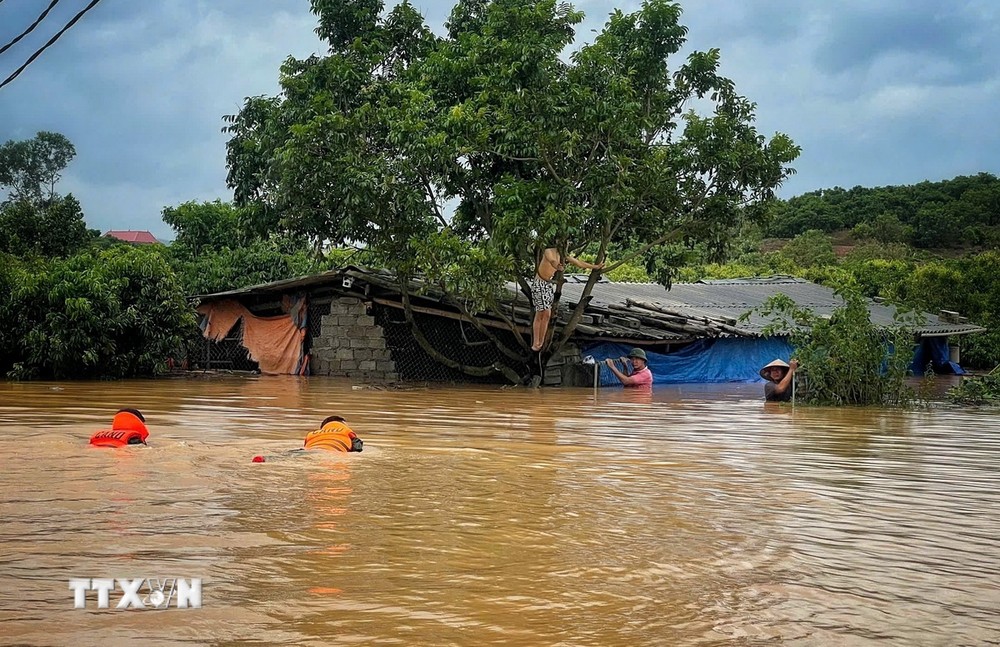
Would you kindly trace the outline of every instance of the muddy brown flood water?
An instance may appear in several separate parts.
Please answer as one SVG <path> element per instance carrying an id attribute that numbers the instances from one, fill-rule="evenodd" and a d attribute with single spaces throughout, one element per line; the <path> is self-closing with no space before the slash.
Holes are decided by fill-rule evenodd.
<path id="1" fill-rule="evenodd" d="M 33 645 L 350 644 L 393 645 L 1000 645 L 1000 439 L 995 412 L 944 408 L 912 412 L 763 405 L 760 386 L 659 387 L 649 396 L 616 389 L 539 390 L 441 386 L 398 391 L 356 389 L 346 380 L 219 377 L 99 383 L 0 383 L 0 643 Z M 97 608 L 96 593 L 88 593 L 86 609 L 75 609 L 70 578 L 202 578 L 202 608 L 135 609 Z M 283 455 L 331 412 L 345 416 L 366 443 L 361 455 L 309 455 L 252 465 L 254 454 Z M 141 408 L 151 429 L 150 446 L 117 450 L 90 448 L 86 440 L 123 405 Z"/>

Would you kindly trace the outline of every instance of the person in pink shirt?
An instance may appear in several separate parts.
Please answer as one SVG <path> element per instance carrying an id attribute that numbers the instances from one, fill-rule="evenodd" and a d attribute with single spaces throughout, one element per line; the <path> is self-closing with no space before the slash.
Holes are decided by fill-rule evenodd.
<path id="1" fill-rule="evenodd" d="M 652 373 L 647 365 L 647 357 L 644 350 L 639 348 L 634 348 L 629 354 L 627 358 L 621 358 L 620 360 L 625 367 L 631 365 L 631 373 L 627 374 L 618 368 L 617 363 L 619 360 L 609 358 L 605 360 L 606 364 L 614 374 L 622 383 L 625 387 L 636 386 L 651 386 L 653 381 Z"/>

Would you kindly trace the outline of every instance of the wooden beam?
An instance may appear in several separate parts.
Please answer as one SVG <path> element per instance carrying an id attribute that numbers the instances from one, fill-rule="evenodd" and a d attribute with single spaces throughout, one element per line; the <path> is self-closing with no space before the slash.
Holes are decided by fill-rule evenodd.
<path id="1" fill-rule="evenodd" d="M 457 320 L 469 322 L 469 318 L 457 313 L 421 306 L 411 305 L 412 311 Z M 376 297 L 371 299 L 375 303 L 399 309 L 405 309 L 403 304 L 386 299 Z M 503 323 L 488 319 L 479 319 L 483 325 L 500 329 L 510 331 L 510 327 Z M 526 334 L 531 333 L 531 327 L 519 325 L 517 327 L 519 333 Z"/>

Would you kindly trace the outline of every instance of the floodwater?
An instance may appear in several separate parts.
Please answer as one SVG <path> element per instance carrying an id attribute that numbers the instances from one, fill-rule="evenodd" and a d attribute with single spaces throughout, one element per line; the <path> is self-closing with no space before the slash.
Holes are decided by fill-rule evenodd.
<path id="1" fill-rule="evenodd" d="M 992 411 L 940 408 L 907 412 L 764 405 L 759 385 L 658 388 L 651 394 L 612 389 L 539 390 L 445 386 L 407 390 L 360 389 L 335 379 L 195 377 L 152 381 L 0 384 L 0 643 L 39 645 L 528 645 L 1000 645 L 1000 440 Z M 121 591 L 111 592 L 109 609 L 97 609 L 97 593 L 87 593 L 86 609 L 74 609 L 72 578 L 202 578 L 201 609 L 115 609 Z M 343 414 L 366 443 L 363 454 L 285 456 L 329 413 Z M 151 430 L 149 448 L 91 449 L 86 440 L 123 405 L 141 408 Z M 265 464 L 250 463 L 256 453 L 272 456 Z"/>

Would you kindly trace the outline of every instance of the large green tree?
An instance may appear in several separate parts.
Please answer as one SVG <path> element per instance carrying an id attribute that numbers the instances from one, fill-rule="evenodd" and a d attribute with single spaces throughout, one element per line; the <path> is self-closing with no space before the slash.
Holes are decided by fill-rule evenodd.
<path id="1" fill-rule="evenodd" d="M 75 147 L 66 137 L 58 133 L 42 131 L 30 140 L 10 140 L 0 146 L 0 186 L 8 192 L 8 202 L 24 201 L 36 203 L 56 197 L 55 189 L 62 172 L 75 156 Z"/>
<path id="2" fill-rule="evenodd" d="M 323 269 L 327 269 L 327 262 L 312 254 L 301 236 L 274 234 L 260 237 L 255 226 L 247 217 L 252 210 L 238 208 L 231 204 L 217 200 L 210 202 L 187 202 L 174 207 L 163 208 L 162 219 L 174 229 L 177 236 L 166 252 L 187 294 L 204 294 L 305 275 Z"/>
<path id="3" fill-rule="evenodd" d="M 75 148 L 65 136 L 57 133 L 39 132 L 33 139 L 20 141 L 10 140 L 0 146 L 0 193 L 7 195 L 0 205 L 0 251 L 16 255 L 35 254 L 45 257 L 54 256 L 67 256 L 79 250 L 95 238 L 99 232 L 87 229 L 79 202 L 72 195 L 62 196 L 55 191 L 62 172 L 75 155 Z"/>
<path id="4" fill-rule="evenodd" d="M 719 51 L 695 52 L 677 64 L 672 61 L 686 41 L 679 5 L 665 0 L 647 0 L 635 14 L 615 12 L 592 43 L 570 49 L 583 15 L 567 3 L 550 0 L 461 0 L 452 11 L 445 36 L 436 37 L 406 1 L 384 14 L 378 0 L 313 0 L 319 35 L 329 43 L 329 55 L 286 62 L 281 71 L 282 95 L 249 99 L 241 112 L 229 118 L 229 178 L 239 204 L 255 210 L 263 227 L 280 227 L 321 240 L 361 242 L 399 277 L 405 304 L 409 304 L 408 279 L 419 273 L 464 314 L 485 313 L 516 328 L 509 316 L 507 282 L 529 276 L 539 248 L 553 245 L 568 253 L 589 252 L 612 268 L 681 241 L 719 244 L 737 224 L 760 217 L 799 149 L 784 134 L 766 138 L 755 130 L 755 108 L 719 70 Z M 545 352 L 550 357 L 565 343 L 578 323 L 599 275 L 592 273 L 567 324 L 556 332 Z M 480 328 L 508 357 L 528 362 L 527 342 L 509 348 L 487 328 Z M 630 253 L 607 260 L 609 249 L 630 249 Z"/>
<path id="5" fill-rule="evenodd" d="M 218 200 L 210 202 L 186 202 L 174 207 L 165 207 L 162 212 L 162 220 L 175 231 L 176 236 L 171 246 L 173 252 L 180 257 L 196 257 L 206 252 L 238 247 L 245 245 L 251 237 L 246 234 L 240 225 L 239 211 L 231 204 Z"/>
<path id="6" fill-rule="evenodd" d="M 35 254 L 44 257 L 65 257 L 77 252 L 99 236 L 99 231 L 87 229 L 80 203 L 71 195 L 61 197 L 47 198 L 35 205 L 23 199 L 0 206 L 0 251 L 18 255 Z"/>

